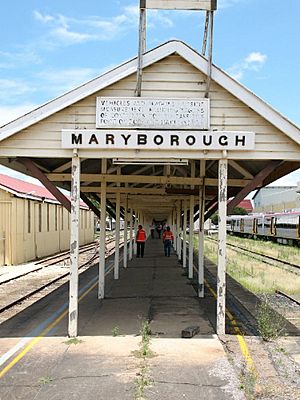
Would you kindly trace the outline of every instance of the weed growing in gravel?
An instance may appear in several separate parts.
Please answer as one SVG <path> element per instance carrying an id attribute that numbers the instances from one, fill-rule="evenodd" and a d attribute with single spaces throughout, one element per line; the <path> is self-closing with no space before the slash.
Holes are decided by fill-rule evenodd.
<path id="1" fill-rule="evenodd" d="M 150 348 L 151 332 L 150 327 L 148 321 L 144 321 L 141 328 L 140 333 L 141 334 L 140 351 L 135 353 L 136 356 L 143 359 L 141 364 L 139 373 L 137 375 L 138 377 L 135 382 L 136 384 L 136 393 L 135 400 L 145 400 L 145 394 L 144 394 L 146 387 L 150 386 L 153 382 L 151 378 L 150 379 L 149 368 L 147 362 L 147 358 L 153 357 L 153 353 Z"/>
<path id="2" fill-rule="evenodd" d="M 256 398 L 256 388 L 258 377 L 256 370 L 254 368 L 250 368 L 246 365 L 244 365 L 242 369 L 242 371 L 240 375 L 240 389 L 244 391 L 246 396 L 247 400 L 255 400 Z"/>
<path id="3" fill-rule="evenodd" d="M 72 345 L 72 344 L 76 345 L 82 343 L 82 340 L 81 340 L 77 338 L 70 338 L 70 339 L 64 342 L 67 345 Z"/>
<path id="4" fill-rule="evenodd" d="M 38 380 L 38 384 L 41 385 L 46 385 L 51 383 L 53 379 L 49 377 L 42 377 Z"/>
<path id="5" fill-rule="evenodd" d="M 262 301 L 257 308 L 257 317 L 258 329 L 261 336 L 264 341 L 269 341 L 277 339 L 284 334 L 285 330 L 285 320 L 280 314 L 276 313 L 270 305 L 267 296 L 264 296 Z"/>
<path id="6" fill-rule="evenodd" d="M 120 328 L 117 326 L 115 326 L 112 330 L 112 336 L 115 337 L 119 336 L 120 334 Z"/>

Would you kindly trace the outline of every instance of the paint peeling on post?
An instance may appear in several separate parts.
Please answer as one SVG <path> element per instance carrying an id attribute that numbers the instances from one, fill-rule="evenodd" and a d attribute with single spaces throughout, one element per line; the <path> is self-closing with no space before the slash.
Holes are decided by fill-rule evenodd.
<path id="1" fill-rule="evenodd" d="M 78 330 L 78 273 L 79 251 L 79 240 L 80 196 L 80 159 L 75 149 L 72 159 L 72 167 L 71 190 L 71 221 L 70 244 L 70 267 L 69 290 L 69 312 L 68 333 L 69 337 L 76 337 Z"/>
<path id="2" fill-rule="evenodd" d="M 203 178 L 203 185 L 199 187 L 199 227 L 198 260 L 198 297 L 203 298 L 204 296 L 204 224 L 205 202 L 205 182 L 206 160 L 200 160 L 200 178 Z"/>
<path id="3" fill-rule="evenodd" d="M 183 268 L 186 268 L 186 258 L 187 248 L 186 241 L 187 237 L 186 233 L 187 225 L 187 200 L 184 200 L 184 210 L 183 227 L 183 256 L 182 254 L 183 262 Z"/>
<path id="4" fill-rule="evenodd" d="M 98 294 L 98 299 L 103 299 L 105 292 L 105 252 L 106 230 L 106 182 L 101 182 L 101 211 L 100 230 L 100 234 L 99 257 L 99 273 Z M 107 160 L 102 158 L 101 165 L 101 172 L 106 173 Z"/>
<path id="5" fill-rule="evenodd" d="M 228 163 L 227 159 L 220 159 L 219 162 L 219 189 L 218 210 L 219 219 L 218 242 L 218 258 L 217 301 L 217 334 L 221 335 L 225 334 L 225 312 L 226 290 L 226 225 L 227 203 L 227 185 L 228 167 Z"/>

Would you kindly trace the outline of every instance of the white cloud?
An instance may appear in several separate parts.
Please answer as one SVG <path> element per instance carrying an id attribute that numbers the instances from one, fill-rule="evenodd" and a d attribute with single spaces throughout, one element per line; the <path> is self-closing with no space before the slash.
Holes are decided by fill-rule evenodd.
<path id="1" fill-rule="evenodd" d="M 97 40 L 102 41 L 107 41 L 112 40 L 125 33 L 131 30 L 136 30 L 139 22 L 139 10 L 138 6 L 129 5 L 123 8 L 123 13 L 112 17 L 106 18 L 95 16 L 86 17 L 81 19 L 65 16 L 60 14 L 56 15 L 43 14 L 36 10 L 34 13 L 34 18 L 49 28 L 48 39 L 55 38 L 55 44 L 49 40 L 49 47 L 55 45 L 67 45 Z M 148 28 L 152 29 L 161 26 L 169 28 L 175 26 L 167 11 L 149 10 L 147 14 Z"/>
<path id="2" fill-rule="evenodd" d="M 12 80 L 14 79 L 0 79 L 0 101 L 4 101 L 9 104 L 11 100 L 11 96 L 13 93 L 13 97 L 21 96 L 22 95 L 27 94 L 34 91 L 34 90 L 31 85 L 27 84 L 27 83 L 20 79 Z"/>
<path id="3" fill-rule="evenodd" d="M 0 127 L 12 121 L 34 109 L 38 106 L 37 105 L 31 104 L 19 104 L 21 105 L 11 106 L 1 106 L 0 104 Z"/>
<path id="4" fill-rule="evenodd" d="M 234 79 L 238 80 L 242 80 L 244 76 L 247 71 L 253 71 L 257 72 L 260 71 L 264 64 L 266 63 L 267 59 L 267 55 L 259 52 L 252 52 L 246 56 L 242 61 L 237 63 L 230 67 L 227 71 Z"/>

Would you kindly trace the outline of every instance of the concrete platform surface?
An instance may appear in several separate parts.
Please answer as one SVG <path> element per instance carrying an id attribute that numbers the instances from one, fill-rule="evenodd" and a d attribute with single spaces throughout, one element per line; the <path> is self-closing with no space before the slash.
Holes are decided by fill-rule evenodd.
<path id="1" fill-rule="evenodd" d="M 66 338 L 67 318 L 52 322 L 52 329 L 39 339 L 27 338 L 23 345 L 18 345 L 32 330 L 39 326 L 45 327 L 45 317 L 49 322 L 52 315 L 67 302 L 67 287 L 53 292 L 30 308 L 0 326 L 0 344 L 2 360 L 14 346 L 19 346 L 19 350 L 13 353 L 0 367 L 0 376 L 3 368 L 8 367 L 0 381 L 0 400 L 51 400 L 55 399 L 108 400 L 146 399 L 153 400 L 201 399 L 210 400 L 244 399 L 220 341 L 215 335 L 202 304 L 208 305 L 209 297 L 204 300 L 198 299 L 174 254 L 170 258 L 164 257 L 161 240 L 149 240 L 146 245 L 145 258 L 130 261 L 126 270 L 122 269 L 119 281 L 113 281 L 112 274 L 106 276 L 106 299 L 98 301 L 96 287 L 86 294 L 79 307 L 79 343 L 75 344 Z M 140 328 L 145 320 L 150 320 L 151 338 L 149 346 L 153 356 L 145 359 L 140 356 L 141 341 Z M 191 339 L 181 339 L 181 329 L 195 325 L 200 326 L 200 334 Z M 96 267 L 80 277 L 80 286 L 85 287 L 97 271 Z"/>

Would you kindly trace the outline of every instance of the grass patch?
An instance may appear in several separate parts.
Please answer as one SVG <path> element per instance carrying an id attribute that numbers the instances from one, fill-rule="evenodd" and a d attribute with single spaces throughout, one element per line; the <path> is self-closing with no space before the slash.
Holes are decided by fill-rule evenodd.
<path id="1" fill-rule="evenodd" d="M 82 343 L 82 340 L 81 340 L 77 338 L 70 338 L 70 339 L 64 342 L 64 344 L 69 345 L 76 345 Z"/>
<path id="2" fill-rule="evenodd" d="M 39 377 L 38 384 L 42 386 L 42 385 L 46 385 L 51 383 L 53 380 L 52 378 L 48 377 L 41 377 L 40 379 Z"/>
<path id="3" fill-rule="evenodd" d="M 120 334 L 120 328 L 117 326 L 115 326 L 112 330 L 112 336 L 115 337 L 119 336 Z"/>
<path id="4" fill-rule="evenodd" d="M 134 352 L 135 357 L 143 358 L 140 366 L 140 370 L 137 374 L 137 379 L 135 380 L 136 390 L 135 400 L 146 400 L 145 393 L 145 389 L 152 385 L 153 381 L 150 376 L 150 373 L 147 361 L 148 357 L 153 357 L 154 355 L 150 348 L 151 334 L 150 326 L 148 321 L 143 321 L 140 331 L 141 339 L 139 346 L 140 347 L 139 351 Z"/>
<path id="5" fill-rule="evenodd" d="M 255 294 L 274 293 L 277 289 L 290 294 L 296 294 L 300 293 L 300 279 L 292 272 L 265 264 L 258 260 L 253 259 L 251 255 L 241 254 L 227 247 L 227 273 L 231 276 L 246 288 Z M 251 244 L 251 250 L 266 254 L 270 251 L 269 246 L 269 242 L 264 242 L 227 236 L 228 242 L 245 248 Z M 217 243 L 205 239 L 204 248 L 204 254 L 209 260 L 216 264 L 218 259 L 217 252 Z M 293 252 L 298 253 L 300 249 L 281 245 L 282 252 Z M 198 238 L 195 234 L 195 250 L 197 253 L 198 247 Z M 276 248 L 280 245 L 272 243 L 270 244 Z M 274 252 L 272 255 L 277 256 Z"/>
<path id="6" fill-rule="evenodd" d="M 275 340 L 282 336 L 285 332 L 285 321 L 283 317 L 272 309 L 266 296 L 265 296 L 263 300 L 257 308 L 257 318 L 258 328 L 260 335 L 264 341 L 268 341 Z"/>

